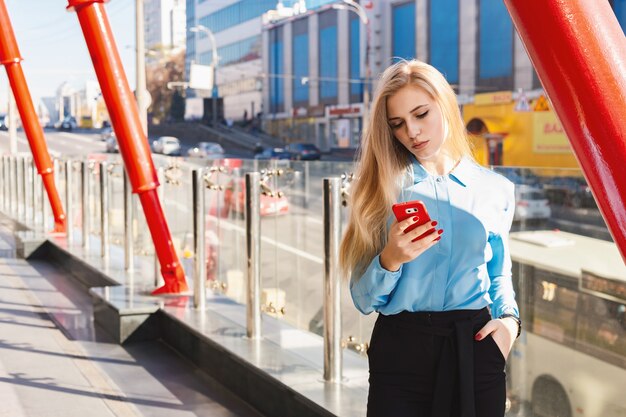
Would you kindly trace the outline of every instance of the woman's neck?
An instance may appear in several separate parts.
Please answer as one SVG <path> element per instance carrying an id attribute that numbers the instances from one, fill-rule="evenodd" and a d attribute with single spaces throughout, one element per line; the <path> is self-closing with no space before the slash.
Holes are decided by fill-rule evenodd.
<path id="1" fill-rule="evenodd" d="M 441 155 L 439 158 L 431 160 L 423 160 L 419 161 L 423 167 L 429 174 L 437 176 L 449 174 L 456 166 L 461 159 L 454 159 L 450 156 L 446 155 Z"/>

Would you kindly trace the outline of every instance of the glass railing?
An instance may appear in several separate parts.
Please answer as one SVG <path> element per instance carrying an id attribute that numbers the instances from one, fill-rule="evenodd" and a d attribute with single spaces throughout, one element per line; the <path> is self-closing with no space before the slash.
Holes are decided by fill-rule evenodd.
<path id="1" fill-rule="evenodd" d="M 510 416 L 570 416 L 613 417 L 626 415 L 626 401 L 620 393 L 626 376 L 626 268 L 602 218 L 580 170 L 495 167 L 496 171 L 516 183 L 516 212 L 510 238 L 511 251 L 514 263 L 513 278 L 524 329 L 507 361 Z M 245 172 L 262 171 L 265 194 L 261 196 L 261 299 L 263 312 L 305 330 L 321 335 L 323 328 L 323 178 L 351 173 L 352 163 L 242 160 L 187 161 L 171 158 L 157 158 L 154 163 L 164 171 L 159 193 L 177 251 L 191 284 L 194 259 L 191 178 L 191 170 L 203 167 L 205 176 L 206 228 L 206 282 L 210 293 L 222 294 L 242 304 L 246 299 Z M 353 307 L 347 284 L 341 288 L 343 343 L 346 348 L 359 353 L 365 364 L 367 347 L 376 315 L 363 316 Z M 107 156 L 110 163 L 110 240 L 118 255 L 122 252 L 124 234 L 123 179 L 119 157 Z M 154 282 L 154 249 L 141 208 L 135 198 L 135 215 L 133 227 L 136 263 L 142 265 L 147 288 Z M 100 209 L 99 164 L 91 168 L 91 198 L 87 219 L 93 241 L 89 255 L 98 257 Z M 73 183 L 73 223 L 77 246 L 82 225 L 80 179 L 77 171 Z M 58 186 L 65 202 L 64 164 L 59 164 Z M 342 208 L 342 224 L 346 223 L 348 208 Z M 41 225 L 41 215 L 36 212 L 35 225 Z M 5 197 L 1 208 L 8 213 Z"/>

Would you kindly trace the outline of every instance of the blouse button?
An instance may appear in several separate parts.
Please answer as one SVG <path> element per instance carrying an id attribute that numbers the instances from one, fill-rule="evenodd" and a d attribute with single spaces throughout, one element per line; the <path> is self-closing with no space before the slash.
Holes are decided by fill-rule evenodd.
<path id="1" fill-rule="evenodd" d="M 443 178 L 441 177 L 437 177 L 436 180 L 438 182 L 442 182 L 443 180 Z"/>

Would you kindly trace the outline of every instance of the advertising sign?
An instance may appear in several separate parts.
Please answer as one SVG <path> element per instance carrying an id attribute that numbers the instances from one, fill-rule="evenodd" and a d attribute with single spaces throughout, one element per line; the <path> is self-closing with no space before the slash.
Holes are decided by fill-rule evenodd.
<path id="1" fill-rule="evenodd" d="M 547 112 L 537 112 L 533 113 L 533 151 L 537 153 L 571 153 L 570 145 L 560 122 L 554 112 L 549 111 Z"/>

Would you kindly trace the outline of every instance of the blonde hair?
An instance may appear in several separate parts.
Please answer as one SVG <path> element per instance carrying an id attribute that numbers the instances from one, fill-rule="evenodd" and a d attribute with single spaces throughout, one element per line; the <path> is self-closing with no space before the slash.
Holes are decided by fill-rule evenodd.
<path id="1" fill-rule="evenodd" d="M 348 278 L 352 272 L 357 279 L 374 257 L 383 250 L 387 237 L 386 222 L 391 213 L 391 207 L 396 201 L 404 174 L 406 175 L 411 164 L 410 153 L 394 136 L 387 120 L 387 100 L 405 86 L 410 85 L 418 86 L 428 93 L 440 108 L 446 134 L 444 149 L 450 156 L 456 160 L 464 156 L 471 157 L 472 153 L 454 91 L 440 72 L 430 65 L 417 60 L 402 60 L 388 67 L 381 76 L 376 90 L 369 122 L 364 133 L 355 174 L 355 179 L 351 187 L 349 200 L 350 214 L 347 228 L 340 247 L 340 266 L 344 277 Z"/>

